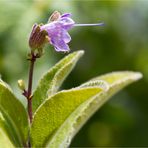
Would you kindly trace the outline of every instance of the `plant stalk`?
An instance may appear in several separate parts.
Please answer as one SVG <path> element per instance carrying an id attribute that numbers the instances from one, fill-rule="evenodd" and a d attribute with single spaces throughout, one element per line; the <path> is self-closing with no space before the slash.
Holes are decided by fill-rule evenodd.
<path id="1" fill-rule="evenodd" d="M 33 52 L 31 52 L 31 56 L 29 60 L 30 62 L 29 76 L 28 83 L 28 88 L 26 92 L 26 96 L 28 105 L 27 104 L 28 110 L 28 114 L 30 123 L 31 125 L 33 117 L 32 114 L 32 90 L 33 76 L 34 66 L 37 56 L 35 56 Z M 30 137 L 28 140 L 28 148 L 31 148 Z"/>
<path id="2" fill-rule="evenodd" d="M 29 76 L 28 85 L 27 95 L 28 107 L 28 113 L 30 121 L 31 124 L 32 122 L 32 90 L 33 76 L 34 64 L 36 60 L 36 55 L 35 57 L 34 53 L 31 53 L 30 64 Z"/>

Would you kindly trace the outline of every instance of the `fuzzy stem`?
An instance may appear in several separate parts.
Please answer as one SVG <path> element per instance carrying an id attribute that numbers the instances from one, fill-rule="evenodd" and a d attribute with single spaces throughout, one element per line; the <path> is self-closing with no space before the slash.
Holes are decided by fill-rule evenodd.
<path id="1" fill-rule="evenodd" d="M 28 106 L 28 115 L 30 123 L 31 125 L 33 117 L 32 114 L 32 96 L 33 98 L 32 93 L 32 89 L 33 77 L 34 65 L 37 58 L 40 58 L 40 56 L 37 52 L 36 55 L 32 50 L 31 54 L 27 55 L 30 57 L 28 59 L 30 62 L 29 76 L 28 83 L 28 87 L 27 91 L 25 88 L 22 94 L 26 97 L 28 105 L 27 108 Z M 27 148 L 31 148 L 30 137 L 28 137 L 28 139 Z"/>
<path id="2" fill-rule="evenodd" d="M 32 122 L 32 88 L 33 76 L 34 64 L 36 60 L 36 55 L 35 57 L 34 53 L 31 53 L 30 66 L 29 74 L 28 87 L 27 94 L 28 108 L 28 113 L 30 121 L 31 124 Z"/>
<path id="3" fill-rule="evenodd" d="M 32 51 L 30 55 L 32 56 L 29 58 L 30 62 L 29 76 L 28 83 L 28 87 L 27 91 L 24 91 L 24 95 L 27 99 L 28 104 L 27 108 L 28 106 L 28 113 L 30 124 L 32 123 L 32 117 L 33 119 L 32 114 L 32 90 L 33 76 L 34 66 L 36 59 L 37 57 L 38 59 L 37 55 L 35 55 Z M 28 139 L 28 148 L 31 148 L 30 137 Z"/>

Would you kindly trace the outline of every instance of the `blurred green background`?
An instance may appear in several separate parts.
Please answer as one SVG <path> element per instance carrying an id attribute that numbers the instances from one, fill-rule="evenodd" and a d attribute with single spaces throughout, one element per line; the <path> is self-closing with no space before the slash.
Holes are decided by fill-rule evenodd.
<path id="1" fill-rule="evenodd" d="M 66 12 L 71 12 L 76 23 L 95 23 L 99 21 L 105 22 L 105 27 L 77 27 L 71 30 L 70 32 L 72 39 L 69 45 L 70 45 L 71 51 L 85 49 L 85 54 L 63 85 L 63 89 L 74 87 L 93 77 L 106 73 L 114 71 L 129 70 L 139 71 L 143 73 L 144 78 L 138 82 L 130 86 L 119 93 L 115 96 L 98 111 L 94 115 L 80 131 L 73 140 L 71 146 L 75 147 L 86 146 L 148 146 L 148 65 L 148 1 L 144 0 L 135 1 L 129 0 L 98 0 L 94 1 L 84 0 L 19 0 L 0 0 L 0 71 L 2 79 L 11 85 L 16 94 L 25 105 L 25 101 L 17 87 L 17 80 L 21 78 L 27 80 L 28 68 L 28 63 L 26 59 L 26 56 L 29 51 L 28 44 L 28 39 L 32 26 L 35 22 L 40 23 L 46 23 L 49 16 L 55 9 L 63 13 Z M 45 54 L 41 59 L 37 61 L 34 78 L 34 88 L 43 73 L 44 73 L 61 58 L 65 56 L 65 54 L 55 52 L 52 46 L 47 46 L 46 49 Z"/>

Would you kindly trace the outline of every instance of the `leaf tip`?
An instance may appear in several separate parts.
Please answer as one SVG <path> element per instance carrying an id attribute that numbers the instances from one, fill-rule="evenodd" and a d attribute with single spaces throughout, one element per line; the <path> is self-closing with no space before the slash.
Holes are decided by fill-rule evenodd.
<path id="1" fill-rule="evenodd" d="M 84 50 L 80 50 L 77 52 L 80 56 L 84 55 L 85 51 L 84 53 Z"/>
<path id="2" fill-rule="evenodd" d="M 143 74 L 139 72 L 134 72 L 134 74 L 133 79 L 138 80 L 142 78 L 143 76 Z"/>

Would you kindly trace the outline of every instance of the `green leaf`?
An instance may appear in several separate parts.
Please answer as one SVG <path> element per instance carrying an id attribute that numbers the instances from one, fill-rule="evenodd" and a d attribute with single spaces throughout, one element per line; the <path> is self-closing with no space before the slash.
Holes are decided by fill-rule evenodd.
<path id="1" fill-rule="evenodd" d="M 50 97 L 39 107 L 34 116 L 34 117 L 31 128 L 31 138 L 33 147 L 45 147 L 49 140 L 56 131 L 56 130 L 60 128 L 60 127 L 67 119 L 74 110 L 81 104 L 91 97 L 102 91 L 102 88 L 96 87 L 90 87 L 88 88 L 77 88 L 69 90 L 65 90 L 58 93 Z"/>
<path id="2" fill-rule="evenodd" d="M 103 80 L 92 80 L 90 81 L 89 81 L 79 86 L 79 88 L 83 88 L 92 87 L 100 87 L 105 90 L 108 90 L 109 88 L 109 86 L 107 82 Z"/>
<path id="3" fill-rule="evenodd" d="M 16 146 L 22 146 L 26 143 L 28 135 L 28 120 L 27 113 L 24 107 L 20 102 L 14 95 L 8 85 L 1 80 L 0 81 L 0 128 L 3 129 L 1 133 L 3 134 L 6 133 L 12 143 Z M 1 143 L 0 143 L 1 146 L 3 144 Z M 6 140 L 6 135 L 5 138 Z"/>
<path id="4" fill-rule="evenodd" d="M 89 119 L 92 114 L 102 106 L 112 95 L 116 93 L 124 87 L 133 82 L 141 78 L 143 76 L 139 73 L 129 72 L 115 72 L 99 77 L 98 77 L 84 84 L 83 85 L 83 86 L 89 83 L 91 84 L 92 83 L 95 81 L 106 81 L 109 85 L 109 89 L 105 91 L 103 91 L 99 93 L 94 97 L 92 97 L 79 106 L 69 117 L 65 122 L 56 132 L 52 137 L 50 141 L 47 146 L 48 147 L 52 148 L 57 147 L 67 147 L 69 146 L 71 141 L 74 136 L 85 122 Z"/>
<path id="5" fill-rule="evenodd" d="M 71 54 L 70 54 L 63 59 L 59 62 L 53 67 L 43 76 L 38 85 L 33 95 L 33 103 L 32 101 L 33 108 L 33 112 L 35 112 L 35 111 L 47 97 L 48 96 L 52 95 L 52 94 L 56 93 L 56 92 L 59 88 L 65 79 L 74 67 L 77 62 L 82 55 L 83 55 L 84 51 L 78 51 Z"/>
<path id="6" fill-rule="evenodd" d="M 3 130 L 3 129 L 0 128 L 0 147 L 3 148 L 15 148 L 13 144 L 11 142 L 8 137 Z"/>
<path id="7" fill-rule="evenodd" d="M 102 85 L 101 86 L 102 88 L 106 88 L 104 86 L 102 87 L 103 80 L 104 81 L 109 84 L 104 91 L 99 91 L 95 94 L 90 96 L 85 99 L 85 101 L 78 102 L 77 106 L 73 106 L 70 102 L 73 100 L 71 95 L 67 93 L 65 96 L 61 96 L 63 95 L 58 96 L 61 92 L 57 94 L 51 98 L 49 98 L 37 112 L 35 116 L 31 131 L 32 141 L 34 146 L 44 146 L 52 148 L 59 147 L 67 147 L 69 146 L 71 141 L 74 136 L 82 126 L 92 115 L 99 108 L 114 94 L 127 85 L 141 78 L 143 76 L 139 73 L 129 72 L 114 72 L 94 79 L 80 86 L 78 92 L 82 89 L 81 87 L 86 87 L 86 89 L 90 86 Z M 75 101 L 80 100 L 84 96 L 77 92 L 74 96 L 77 98 Z M 67 108 L 72 108 L 71 112 L 70 113 L 72 114 L 67 115 L 67 119 L 64 112 L 67 112 Z M 61 115 L 66 120 L 62 120 L 62 122 L 59 122 Z M 51 132 L 49 129 L 53 128 L 54 125 L 57 125 L 55 129 Z M 64 101 L 69 102 L 65 104 L 64 105 Z M 42 136 L 41 134 L 44 131 L 45 132 Z M 45 138 L 43 135 L 45 134 Z M 41 141 L 39 140 L 42 139 Z"/>

